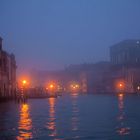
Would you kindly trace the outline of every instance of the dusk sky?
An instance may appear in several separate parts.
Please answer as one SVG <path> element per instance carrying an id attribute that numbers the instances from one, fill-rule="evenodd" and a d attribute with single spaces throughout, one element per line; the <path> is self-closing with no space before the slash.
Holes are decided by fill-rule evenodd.
<path id="1" fill-rule="evenodd" d="M 140 39 L 140 0 L 0 0 L 0 36 L 4 39 L 3 48 L 9 52 L 13 52 L 16 56 L 17 64 L 20 71 L 34 68 L 37 69 L 44 69 L 51 70 L 64 68 L 67 64 L 89 63 L 93 63 L 104 60 L 109 60 L 109 47 L 114 44 L 120 41 L 127 39 Z"/>

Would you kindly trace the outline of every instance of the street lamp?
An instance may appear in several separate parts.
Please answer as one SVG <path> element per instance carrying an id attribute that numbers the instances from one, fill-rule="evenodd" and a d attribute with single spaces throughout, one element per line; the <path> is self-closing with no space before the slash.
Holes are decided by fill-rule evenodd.
<path id="1" fill-rule="evenodd" d="M 25 80 L 22 81 L 23 86 L 27 84 L 27 81 Z"/>
<path id="2" fill-rule="evenodd" d="M 125 92 L 126 86 L 125 82 L 121 80 L 122 81 L 118 81 L 116 84 L 116 91 L 119 92 Z"/>
<path id="3" fill-rule="evenodd" d="M 120 88 L 124 86 L 123 85 L 121 82 L 119 85 Z"/>

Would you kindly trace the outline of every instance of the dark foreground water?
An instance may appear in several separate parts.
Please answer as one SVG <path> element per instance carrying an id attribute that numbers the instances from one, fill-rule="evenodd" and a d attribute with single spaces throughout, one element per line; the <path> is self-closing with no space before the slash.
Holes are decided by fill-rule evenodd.
<path id="1" fill-rule="evenodd" d="M 78 95 L 74 95 L 65 95 L 59 98 L 55 99 L 52 98 L 48 99 L 31 99 L 25 104 L 18 104 L 14 102 L 0 103 L 0 140 L 24 140 L 28 139 L 43 140 L 140 140 L 140 96 L 136 95 L 125 95 L 121 94 L 117 95 Z"/>

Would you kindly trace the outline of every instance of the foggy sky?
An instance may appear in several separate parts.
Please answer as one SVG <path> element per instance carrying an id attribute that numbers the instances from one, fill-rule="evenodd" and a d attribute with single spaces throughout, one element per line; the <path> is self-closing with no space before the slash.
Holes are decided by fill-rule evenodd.
<path id="1" fill-rule="evenodd" d="M 92 63 L 103 60 L 109 60 L 109 47 L 114 44 L 125 39 L 140 39 L 140 0 L 0 0 L 0 35 L 4 40 L 4 49 L 10 52 L 12 52 L 16 55 L 17 63 L 19 70 L 26 70 L 31 68 L 42 69 L 60 69 L 69 64 L 85 63 L 86 62 Z"/>

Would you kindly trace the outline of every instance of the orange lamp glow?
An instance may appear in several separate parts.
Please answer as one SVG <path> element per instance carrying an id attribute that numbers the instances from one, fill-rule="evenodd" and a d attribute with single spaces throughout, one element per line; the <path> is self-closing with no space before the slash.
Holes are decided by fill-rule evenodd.
<path id="1" fill-rule="evenodd" d="M 124 92 L 126 88 L 126 84 L 124 80 L 120 80 L 115 83 L 115 87 L 117 92 Z"/>
<path id="2" fill-rule="evenodd" d="M 119 86 L 120 87 L 124 86 L 120 83 Z"/>
<path id="3" fill-rule="evenodd" d="M 74 92 L 78 92 L 80 89 L 80 85 L 76 82 L 72 82 L 70 85 L 70 91 Z"/>
<path id="4" fill-rule="evenodd" d="M 54 85 L 52 83 L 49 87 L 52 89 L 53 87 L 54 89 Z"/>
<path id="5" fill-rule="evenodd" d="M 117 85 L 118 90 L 119 89 L 123 89 L 125 86 L 124 82 L 119 82 Z"/>
<path id="6" fill-rule="evenodd" d="M 52 92 L 56 91 L 57 85 L 55 82 L 51 82 L 47 84 L 46 89 L 46 90 L 50 91 L 54 91 Z"/>
<path id="7" fill-rule="evenodd" d="M 79 88 L 79 85 L 77 84 L 74 86 L 77 88 Z"/>
<path id="8" fill-rule="evenodd" d="M 23 85 L 27 84 L 27 82 L 28 81 L 24 80 L 22 81 Z"/>

